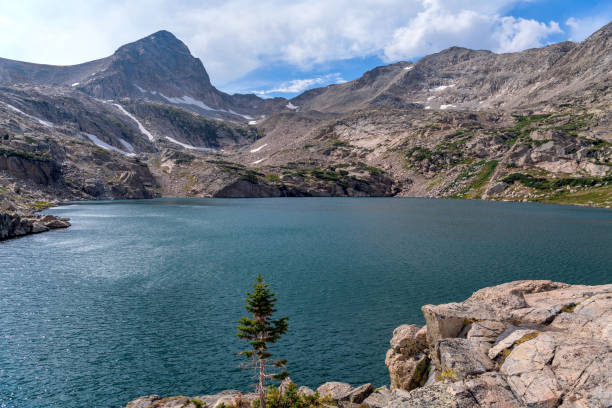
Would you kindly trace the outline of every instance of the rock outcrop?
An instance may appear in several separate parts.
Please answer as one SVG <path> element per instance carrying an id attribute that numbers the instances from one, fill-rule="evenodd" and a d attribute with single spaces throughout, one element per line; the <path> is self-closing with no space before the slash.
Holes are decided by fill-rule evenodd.
<path id="1" fill-rule="evenodd" d="M 591 286 L 571 285 L 547 281 L 518 281 L 480 290 L 463 302 L 433 306 L 428 304 L 422 308 L 426 320 L 427 344 L 422 350 L 429 358 L 431 375 L 427 385 L 413 390 L 414 371 L 407 370 L 404 377 L 399 376 L 394 364 L 389 364 L 393 392 L 388 407 L 502 407 L 603 407 L 612 405 L 612 380 L 608 373 L 612 370 L 612 285 Z M 388 356 L 399 354 L 397 345 L 402 333 L 408 333 L 401 326 L 394 334 Z M 413 330 L 408 339 L 416 338 Z M 402 343 L 415 344 L 413 339 Z"/>
<path id="2" fill-rule="evenodd" d="M 53 229 L 66 228 L 70 226 L 69 218 L 62 218 L 50 215 L 41 216 L 39 215 L 34 215 L 27 217 L 27 218 L 16 214 L 0 213 L 0 241 L 3 240 L 22 236 L 30 234 L 45 232 Z"/>
<path id="3" fill-rule="evenodd" d="M 545 407 L 579 408 L 612 407 L 612 308 L 612 284 L 596 286 L 572 285 L 547 281 L 518 281 L 479 290 L 464 302 L 439 305 L 427 305 L 422 308 L 427 323 L 425 327 L 402 325 L 394 330 L 386 360 L 390 372 L 391 388 L 383 387 L 374 390 L 371 383 L 356 387 L 340 382 L 326 382 L 317 389 L 318 396 L 340 407 L 398 408 Z M 217 407 L 222 403 L 235 406 L 237 401 L 253 401 L 254 394 L 241 395 L 238 391 L 226 391 L 212 396 L 162 398 L 156 395 L 139 398 L 129 403 L 126 408 L 149 408 L 196 407 L 195 399 L 209 407 Z M 314 395 L 314 390 L 301 386 L 298 391 L 304 395 Z"/>

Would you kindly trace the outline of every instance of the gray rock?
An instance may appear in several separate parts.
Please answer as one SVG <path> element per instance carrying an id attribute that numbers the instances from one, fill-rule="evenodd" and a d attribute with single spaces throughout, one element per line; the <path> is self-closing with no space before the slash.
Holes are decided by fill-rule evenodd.
<path id="1" fill-rule="evenodd" d="M 315 394 L 315 391 L 308 387 L 304 386 L 300 386 L 298 389 L 298 393 L 305 396 L 311 396 Z"/>
<path id="2" fill-rule="evenodd" d="M 382 408 L 388 405 L 391 398 L 391 391 L 386 387 L 382 387 L 377 389 L 372 393 L 363 401 L 363 405 L 364 405 L 370 408 Z"/>
<path id="3" fill-rule="evenodd" d="M 484 353 L 478 346 L 478 344 L 466 339 L 445 339 L 439 340 L 436 346 L 436 351 L 440 367 L 447 375 L 451 379 L 462 379 L 470 375 L 481 374 L 494 369 L 494 363 Z"/>
<path id="4" fill-rule="evenodd" d="M 353 388 L 350 384 L 346 383 L 338 382 L 328 382 L 321 385 L 317 390 L 320 397 L 326 397 L 328 396 L 336 402 L 341 401 L 349 401 Z"/>
<path id="5" fill-rule="evenodd" d="M 424 384 L 426 377 L 429 360 L 425 352 L 427 346 L 426 341 L 426 329 L 415 325 L 402 325 L 395 329 L 390 343 L 391 347 L 387 352 L 385 362 L 390 374 L 391 386 L 392 389 L 398 388 L 408 390 L 412 389 Z"/>
<path id="6" fill-rule="evenodd" d="M 498 342 L 488 351 L 488 355 L 490 359 L 495 359 L 502 350 L 510 348 L 514 345 L 514 343 L 522 338 L 527 335 L 538 333 L 536 330 L 522 329 L 514 330 Z"/>
<path id="7" fill-rule="evenodd" d="M 349 402 L 353 403 L 358 404 L 362 403 L 374 390 L 372 384 L 368 383 L 355 388 L 351 392 L 349 396 Z"/>
<path id="8" fill-rule="evenodd" d="M 531 406 L 555 406 L 563 393 L 562 388 L 548 363 L 553 359 L 555 349 L 559 341 L 559 336 L 548 333 L 543 333 L 534 339 L 516 346 L 501 367 L 500 371 L 506 378 L 514 394 L 521 398 L 524 403 Z"/>
<path id="9" fill-rule="evenodd" d="M 146 408 L 150 407 L 152 403 L 161 400 L 161 396 L 157 395 L 148 395 L 150 396 L 145 396 L 137 398 L 127 403 L 126 408 Z"/>
<path id="10" fill-rule="evenodd" d="M 39 222 L 34 222 L 32 226 L 32 233 L 39 233 L 49 231 L 49 228 L 43 224 Z"/>

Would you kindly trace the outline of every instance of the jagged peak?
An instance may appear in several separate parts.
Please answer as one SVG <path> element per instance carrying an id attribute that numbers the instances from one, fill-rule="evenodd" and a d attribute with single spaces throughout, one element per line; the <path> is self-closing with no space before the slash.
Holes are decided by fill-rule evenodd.
<path id="1" fill-rule="evenodd" d="M 162 48 L 166 52 L 171 51 L 192 55 L 186 45 L 172 33 L 166 30 L 160 30 L 156 32 L 131 43 L 126 44 L 117 49 L 116 54 L 126 51 L 137 49 L 144 51 L 157 51 Z"/>

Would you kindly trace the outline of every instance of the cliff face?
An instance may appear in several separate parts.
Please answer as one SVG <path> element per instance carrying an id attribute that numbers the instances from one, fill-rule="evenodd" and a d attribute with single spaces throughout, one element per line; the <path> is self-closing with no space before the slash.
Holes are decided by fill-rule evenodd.
<path id="1" fill-rule="evenodd" d="M 327 382 L 317 389 L 318 395 L 341 407 L 397 408 L 546 407 L 576 408 L 581 407 L 608 407 L 612 405 L 612 313 L 612 284 L 597 286 L 571 285 L 548 281 L 517 281 L 479 290 L 464 302 L 422 306 L 427 326 L 403 325 L 394 330 L 386 360 L 390 375 L 391 389 L 384 387 L 374 390 L 370 384 L 354 387 L 347 383 Z M 139 398 L 127 404 L 127 408 L 195 407 L 202 403 L 210 407 L 231 406 L 252 401 L 256 396 L 235 391 L 226 391 L 219 394 L 191 398 L 177 397 L 162 398 L 156 395 Z M 314 391 L 306 387 L 299 387 L 299 394 L 312 395 Z M 279 387 L 282 394 L 286 382 Z"/>

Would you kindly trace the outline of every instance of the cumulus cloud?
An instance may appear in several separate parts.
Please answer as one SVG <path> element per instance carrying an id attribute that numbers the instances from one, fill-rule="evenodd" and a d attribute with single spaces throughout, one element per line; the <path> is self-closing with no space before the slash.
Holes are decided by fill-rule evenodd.
<path id="1" fill-rule="evenodd" d="M 594 17 L 580 18 L 580 19 L 572 17 L 567 20 L 566 24 L 569 28 L 570 33 L 569 40 L 578 42 L 584 40 L 594 32 L 610 21 L 610 16 L 598 16 Z"/>
<path id="2" fill-rule="evenodd" d="M 264 90 L 257 90 L 251 92 L 260 95 L 265 95 L 281 93 L 293 94 L 303 92 L 303 91 L 318 85 L 337 84 L 346 82 L 339 73 L 333 73 L 318 77 L 293 80 L 281 83 L 278 87 Z"/>
<path id="3" fill-rule="evenodd" d="M 425 55 L 446 48 L 451 45 L 463 46 L 468 48 L 487 49 L 499 52 L 512 52 L 534 47 L 542 46 L 549 35 L 563 32 L 557 22 L 552 21 L 547 23 L 508 16 L 502 17 L 494 10 L 481 10 L 476 7 L 460 9 L 447 8 L 441 1 L 424 1 L 426 7 L 413 18 L 408 21 L 406 25 L 395 30 L 392 41 L 384 47 L 384 54 L 387 60 L 395 60 Z"/>
<path id="4" fill-rule="evenodd" d="M 275 64 L 287 64 L 304 71 L 318 64 L 364 56 L 378 56 L 386 61 L 417 58 L 455 45 L 501 52 L 514 51 L 546 44 L 548 36 L 561 32 L 559 23 L 522 19 L 504 15 L 505 10 L 522 0 L 352 0 L 258 0 L 184 0 L 179 2 L 172 0 L 102 0 L 49 2 L 45 0 L 32 0 L 25 2 L 1 2 L 0 11 L 3 34 L 0 38 L 0 56 L 44 63 L 63 64 L 76 63 L 109 55 L 121 45 L 163 28 L 173 32 L 188 45 L 195 56 L 201 58 L 215 84 L 227 84 L 258 68 Z M 567 23 L 574 35 L 580 36 L 581 21 L 572 20 Z"/>

